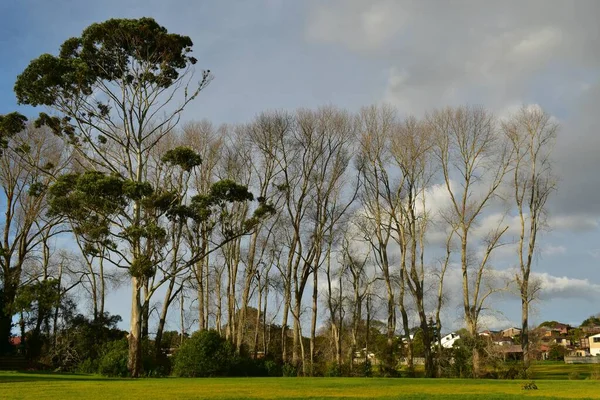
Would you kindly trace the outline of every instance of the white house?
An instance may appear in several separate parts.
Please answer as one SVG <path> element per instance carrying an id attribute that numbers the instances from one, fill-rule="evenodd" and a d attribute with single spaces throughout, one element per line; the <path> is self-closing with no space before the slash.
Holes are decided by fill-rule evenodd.
<path id="1" fill-rule="evenodd" d="M 589 351 L 591 355 L 591 356 L 595 356 L 600 355 L 600 332 L 599 334 L 593 335 L 588 337 L 589 341 Z"/>
<path id="2" fill-rule="evenodd" d="M 441 338 L 441 343 L 442 347 L 447 348 L 452 348 L 456 340 L 460 339 L 459 335 L 453 332 Z"/>

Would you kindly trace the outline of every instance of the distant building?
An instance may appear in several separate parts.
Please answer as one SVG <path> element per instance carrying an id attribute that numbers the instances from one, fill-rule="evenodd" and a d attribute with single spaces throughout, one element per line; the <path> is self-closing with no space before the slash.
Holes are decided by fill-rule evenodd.
<path id="1" fill-rule="evenodd" d="M 589 351 L 590 355 L 595 356 L 600 355 L 600 332 L 599 334 L 593 335 L 588 337 L 589 343 Z"/>
<path id="2" fill-rule="evenodd" d="M 521 334 L 521 329 L 515 327 L 511 327 L 501 331 L 501 335 L 506 338 L 512 338 Z"/>
<path id="3" fill-rule="evenodd" d="M 441 338 L 440 342 L 442 347 L 447 348 L 452 348 L 456 340 L 460 339 L 459 335 L 453 332 Z"/>

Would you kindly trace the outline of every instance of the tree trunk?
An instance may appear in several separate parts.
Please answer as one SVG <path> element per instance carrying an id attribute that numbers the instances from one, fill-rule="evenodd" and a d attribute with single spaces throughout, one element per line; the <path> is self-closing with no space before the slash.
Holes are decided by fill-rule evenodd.
<path id="1" fill-rule="evenodd" d="M 522 319 L 521 323 L 522 327 L 521 334 L 521 345 L 523 353 L 523 359 L 524 367 L 528 368 L 530 364 L 529 337 L 528 323 L 529 305 L 527 300 L 528 298 L 527 288 L 525 286 L 522 290 L 526 292 L 522 294 Z"/>
<path id="2" fill-rule="evenodd" d="M 142 372 L 142 350 L 141 346 L 142 324 L 142 313 L 141 296 L 140 291 L 142 286 L 139 278 L 132 277 L 132 297 L 129 339 L 128 368 L 132 378 L 136 378 L 140 376 Z"/>
<path id="3" fill-rule="evenodd" d="M 161 354 L 161 346 L 162 338 L 169 306 L 170 306 L 172 293 L 175 283 L 175 277 L 170 279 L 168 287 L 164 297 L 163 303 L 155 337 L 155 350 L 156 358 L 159 358 Z"/>
<path id="4" fill-rule="evenodd" d="M 310 361 L 311 371 L 310 375 L 313 375 L 314 366 L 315 344 L 316 332 L 318 304 L 318 275 L 316 269 L 313 273 L 313 293 L 312 298 L 313 302 L 312 307 L 311 333 L 310 340 Z"/>

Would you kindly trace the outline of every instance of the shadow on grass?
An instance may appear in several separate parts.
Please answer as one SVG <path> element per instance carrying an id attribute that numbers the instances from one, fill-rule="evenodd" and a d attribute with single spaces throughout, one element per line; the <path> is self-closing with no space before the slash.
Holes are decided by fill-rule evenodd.
<path id="1" fill-rule="evenodd" d="M 109 378 L 96 375 L 72 373 L 59 373 L 39 371 L 0 371 L 0 384 L 4 383 L 21 382 L 57 381 L 76 381 L 80 382 L 89 381 L 127 381 L 133 379 L 123 378 Z"/>

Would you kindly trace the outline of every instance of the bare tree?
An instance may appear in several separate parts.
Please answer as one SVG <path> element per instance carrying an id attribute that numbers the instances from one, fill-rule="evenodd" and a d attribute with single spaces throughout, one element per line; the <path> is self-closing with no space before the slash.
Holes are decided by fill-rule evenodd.
<path id="1" fill-rule="evenodd" d="M 395 167 L 399 169 L 401 174 L 398 206 L 393 208 L 399 212 L 391 214 L 395 233 L 394 237 L 400 246 L 401 252 L 401 262 L 402 282 L 408 289 L 413 298 L 419 318 L 423 341 L 425 357 L 425 372 L 427 377 L 435 377 L 435 372 L 433 356 L 431 349 L 433 339 L 431 330 L 428 323 L 425 300 L 425 289 L 424 237 L 428 224 L 428 216 L 426 206 L 426 191 L 431 181 L 433 174 L 431 163 L 433 144 L 431 133 L 428 125 L 413 118 L 409 117 L 393 132 L 391 143 L 391 152 Z"/>
<path id="2" fill-rule="evenodd" d="M 41 254 L 47 258 L 49 249 L 45 246 L 50 238 L 64 231 L 61 218 L 48 216 L 47 192 L 49 186 L 59 171 L 68 165 L 68 155 L 58 139 L 45 129 L 30 125 L 11 139 L 10 148 L 6 150 L 0 159 L 0 183 L 5 204 L 5 210 L 1 228 L 2 234 L 2 250 L 0 258 L 2 290 L 2 307 L 0 311 L 0 340 L 8 345 L 12 323 L 12 318 L 15 311 L 14 302 L 21 284 L 25 265 L 33 257 Z"/>
<path id="3" fill-rule="evenodd" d="M 362 187 L 360 197 L 363 213 L 358 224 L 366 240 L 371 246 L 375 262 L 381 269 L 387 292 L 387 348 L 385 363 L 386 369 L 390 372 L 395 371 L 394 358 L 395 351 L 394 344 L 396 325 L 396 304 L 400 309 L 405 337 L 408 347 L 409 368 L 412 368 L 412 343 L 410 337 L 408 315 L 404 302 L 405 288 L 403 271 L 400 267 L 397 274 L 393 271 L 387 247 L 394 238 L 392 226 L 394 215 L 400 214 L 401 191 L 402 185 L 395 183 L 393 177 L 389 174 L 392 158 L 390 152 L 390 141 L 397 122 L 394 110 L 387 106 L 379 107 L 372 106 L 361 110 L 358 118 L 360 136 L 359 140 L 360 146 L 359 167 Z"/>
<path id="4" fill-rule="evenodd" d="M 503 225 L 502 221 L 486 233 L 482 243 L 483 250 L 479 256 L 473 253 L 473 242 L 477 242 L 477 238 L 472 235 L 477 223 L 482 217 L 486 208 L 497 195 L 498 190 L 509 168 L 510 154 L 498 130 L 494 116 L 482 108 L 460 107 L 435 111 L 428 118 L 432 129 L 436 136 L 435 151 L 443 176 L 443 180 L 451 202 L 448 221 L 452 224 L 452 230 L 460 241 L 460 266 L 462 274 L 463 306 L 465 321 L 468 331 L 473 337 L 477 338 L 479 318 L 485 302 L 496 290 L 487 286 L 485 279 L 490 267 L 492 253 L 502 244 L 501 239 L 509 227 Z M 476 349 L 473 353 L 473 374 L 478 377 L 480 371 L 480 354 Z"/>
<path id="5" fill-rule="evenodd" d="M 551 116 L 538 107 L 522 107 L 512 118 L 503 124 L 503 131 L 510 143 L 514 156 L 512 162 L 512 185 L 514 198 L 520 223 L 519 237 L 517 245 L 518 259 L 518 268 L 516 276 L 522 307 L 521 329 L 521 345 L 523 352 L 523 360 L 525 367 L 529 366 L 530 359 L 529 342 L 529 310 L 530 304 L 536 297 L 539 286 L 531 284 L 531 273 L 538 236 L 545 226 L 547 211 L 546 204 L 549 197 L 556 187 L 556 180 L 552 170 L 551 153 L 556 136 L 558 125 L 552 121 Z"/>

